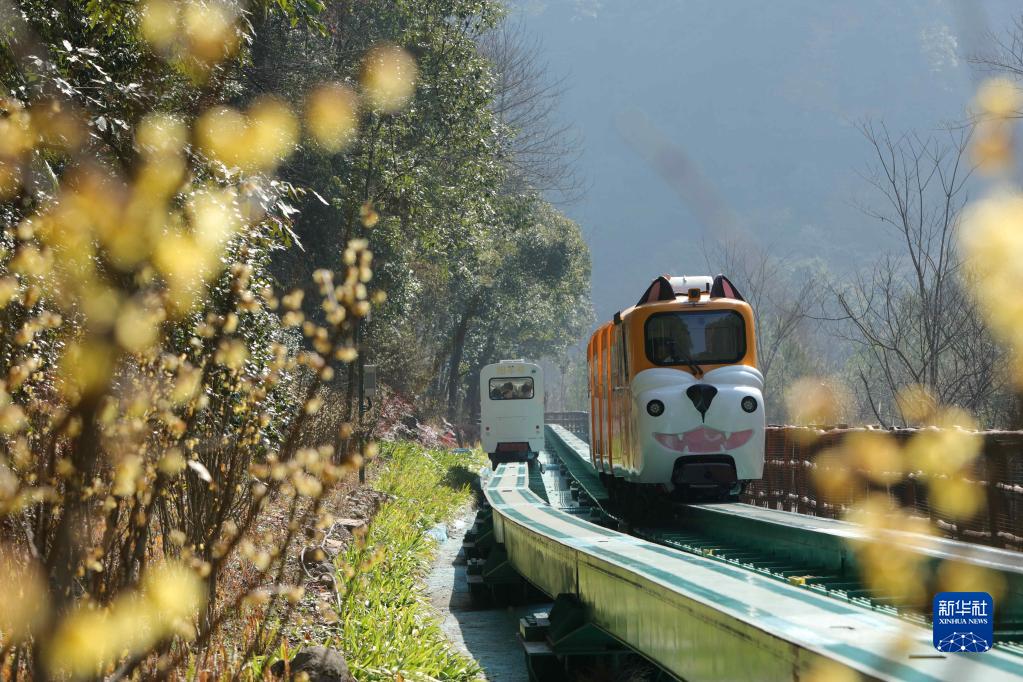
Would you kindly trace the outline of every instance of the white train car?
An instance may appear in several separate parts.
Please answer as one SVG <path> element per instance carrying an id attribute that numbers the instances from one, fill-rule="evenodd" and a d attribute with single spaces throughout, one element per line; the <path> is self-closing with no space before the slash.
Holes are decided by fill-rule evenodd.
<path id="1" fill-rule="evenodd" d="M 543 371 L 539 365 L 521 360 L 503 360 L 482 368 L 480 375 L 481 419 L 480 431 L 483 448 L 488 454 L 494 466 L 502 462 L 525 461 L 534 458 L 544 445 L 544 392 Z"/>

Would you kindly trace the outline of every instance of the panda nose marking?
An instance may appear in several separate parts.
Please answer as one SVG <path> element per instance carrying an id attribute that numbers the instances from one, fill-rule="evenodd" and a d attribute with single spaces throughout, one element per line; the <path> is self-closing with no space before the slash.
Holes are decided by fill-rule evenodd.
<path id="1" fill-rule="evenodd" d="M 705 415 L 718 391 L 716 387 L 706 384 L 694 384 L 687 389 L 686 393 L 694 405 L 701 415 L 701 421 L 705 422 Z"/>

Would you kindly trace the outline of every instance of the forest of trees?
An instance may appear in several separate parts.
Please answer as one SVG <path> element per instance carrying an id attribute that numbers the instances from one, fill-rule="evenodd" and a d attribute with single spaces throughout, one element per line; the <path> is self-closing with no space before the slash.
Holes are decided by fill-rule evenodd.
<path id="1" fill-rule="evenodd" d="M 543 197 L 571 198 L 576 183 L 571 166 L 572 140 L 551 115 L 557 89 L 519 26 L 506 24 L 496 3 L 333 3 L 317 18 L 325 30 L 315 31 L 280 14 L 266 16 L 255 24 L 251 69 L 246 70 L 244 98 L 268 91 L 295 98 L 323 79 L 356 80 L 361 53 L 382 40 L 407 46 L 419 69 L 416 97 L 400 116 L 375 116 L 341 154 L 303 148 L 281 170 L 281 177 L 308 190 L 291 225 L 300 247 L 280 250 L 270 269 L 284 285 L 301 284 L 318 268 L 329 267 L 344 243 L 355 237 L 369 238 L 377 264 L 373 281 L 389 296 L 360 331 L 365 361 L 378 365 L 383 384 L 456 422 L 476 403 L 478 368 L 503 357 L 555 357 L 585 332 L 592 318 L 589 294 L 589 255 L 578 228 Z M 351 404 L 359 370 L 355 364 L 341 382 Z"/>

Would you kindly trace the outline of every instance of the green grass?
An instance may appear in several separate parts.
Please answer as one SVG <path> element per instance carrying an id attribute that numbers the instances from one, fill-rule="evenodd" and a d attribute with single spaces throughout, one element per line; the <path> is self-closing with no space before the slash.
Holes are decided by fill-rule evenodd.
<path id="1" fill-rule="evenodd" d="M 421 586 L 435 552 L 435 543 L 425 533 L 437 523 L 448 520 L 473 497 L 469 484 L 485 460 L 479 452 L 459 455 L 404 443 L 388 447 L 383 454 L 387 461 L 374 487 L 395 496 L 379 510 L 364 541 L 354 543 L 339 558 L 339 585 L 344 585 L 336 637 L 326 644 L 343 649 L 353 674 L 360 680 L 476 680 L 480 671 L 476 663 L 454 650 L 443 633 Z"/>

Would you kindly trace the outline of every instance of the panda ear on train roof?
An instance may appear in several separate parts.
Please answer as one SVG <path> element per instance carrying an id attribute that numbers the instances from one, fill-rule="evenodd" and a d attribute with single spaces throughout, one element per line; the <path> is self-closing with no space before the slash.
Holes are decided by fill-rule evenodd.
<path id="1" fill-rule="evenodd" d="M 646 290 L 636 305 L 641 305 L 655 302 L 675 299 L 675 293 L 673 290 L 668 276 L 663 275 L 657 277 Z"/>
<path id="2" fill-rule="evenodd" d="M 736 287 L 731 283 L 729 279 L 722 274 L 718 274 L 714 278 L 710 293 L 710 298 L 728 298 L 741 301 L 746 301 Z"/>

